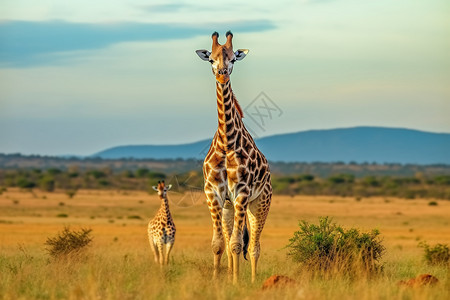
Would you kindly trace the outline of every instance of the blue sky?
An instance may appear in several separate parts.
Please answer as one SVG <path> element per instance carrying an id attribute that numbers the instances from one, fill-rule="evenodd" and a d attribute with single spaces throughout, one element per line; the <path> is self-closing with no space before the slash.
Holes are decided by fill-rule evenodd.
<path id="1" fill-rule="evenodd" d="M 88 155 L 112 146 L 136 144 L 178 144 L 212 137 L 217 127 L 214 81 L 209 64 L 200 60 L 194 50 L 211 47 L 210 33 L 217 30 L 223 43 L 226 30 L 233 30 L 235 48 L 250 48 L 249 56 L 236 64 L 231 78 L 235 94 L 248 115 L 244 120 L 255 136 L 259 136 L 313 129 L 361 126 L 403 127 L 436 132 L 450 132 L 450 31 L 450 3 L 446 0 L 414 1 L 388 0 L 370 1 L 351 0 L 281 1 L 263 4 L 259 1 L 228 1 L 220 3 L 129 1 L 39 1 L 39 7 L 32 0 L 3 0 L 0 7 L 0 153 L 15 153 L 51 155 L 69 154 Z M 277 106 L 278 111 L 261 126 L 252 115 L 262 105 L 262 100 Z M 269 99 L 256 98 L 262 93 Z"/>

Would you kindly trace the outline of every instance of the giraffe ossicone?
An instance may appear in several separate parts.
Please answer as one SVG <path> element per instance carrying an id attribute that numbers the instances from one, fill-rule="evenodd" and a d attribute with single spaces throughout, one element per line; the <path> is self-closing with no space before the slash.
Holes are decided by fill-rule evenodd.
<path id="1" fill-rule="evenodd" d="M 212 35 L 212 50 L 196 50 L 197 55 L 203 60 L 210 62 L 216 81 L 217 109 L 218 113 L 218 127 L 203 165 L 203 170 L 205 185 L 204 189 L 213 225 L 212 249 L 214 256 L 214 277 L 218 274 L 222 255 L 225 249 L 228 257 L 228 269 L 234 283 L 238 284 L 239 268 L 239 259 L 244 247 L 244 238 L 247 219 L 249 224 L 249 233 L 248 252 L 251 261 L 252 275 L 252 282 L 255 281 L 257 265 L 260 254 L 260 237 L 269 211 L 272 194 L 271 177 L 268 163 L 265 157 L 257 147 L 253 139 L 242 122 L 243 114 L 231 87 L 230 78 L 235 62 L 243 59 L 249 53 L 248 49 L 240 49 L 233 51 L 232 39 L 234 34 L 227 32 L 226 41 L 222 46 L 218 43 L 219 34 L 215 31 Z"/>
<path id="2" fill-rule="evenodd" d="M 164 181 L 158 181 L 158 185 L 152 188 L 156 190 L 161 201 L 161 206 L 157 214 L 148 224 L 148 234 L 150 246 L 154 255 L 155 262 L 160 264 L 161 266 L 169 264 L 169 256 L 175 241 L 176 228 L 170 212 L 167 192 L 171 189 L 172 185 L 166 186 Z"/>

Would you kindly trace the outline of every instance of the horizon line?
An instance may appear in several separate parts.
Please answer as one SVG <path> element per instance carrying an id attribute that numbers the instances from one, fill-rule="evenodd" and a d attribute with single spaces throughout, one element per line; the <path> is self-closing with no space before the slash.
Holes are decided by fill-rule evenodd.
<path id="1" fill-rule="evenodd" d="M 213 138 L 213 137 L 206 138 L 194 141 L 175 144 L 131 144 L 123 145 L 107 146 L 100 150 L 92 154 L 81 155 L 71 154 L 47 154 L 37 153 L 23 154 L 19 151 L 15 152 L 0 152 L 0 154 L 7 155 L 12 155 L 37 156 L 60 157 L 93 157 L 97 154 L 104 151 L 120 147 L 139 147 L 152 146 L 156 147 L 175 146 L 181 146 L 192 145 L 198 143 L 205 142 Z M 339 127 L 316 129 L 297 130 L 292 132 L 276 133 L 256 138 L 255 137 L 255 141 L 261 140 L 261 139 L 283 135 L 295 134 L 300 133 L 306 132 L 325 131 L 344 130 L 362 128 L 392 129 L 397 130 L 407 130 L 425 133 L 434 134 L 450 134 L 450 132 L 437 132 L 420 129 L 401 127 L 378 126 L 362 125 L 358 126 Z"/>

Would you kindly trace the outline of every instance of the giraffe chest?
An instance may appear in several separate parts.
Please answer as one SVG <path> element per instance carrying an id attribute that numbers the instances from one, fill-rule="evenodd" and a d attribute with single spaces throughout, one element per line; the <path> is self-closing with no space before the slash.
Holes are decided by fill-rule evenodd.
<path id="1" fill-rule="evenodd" d="M 206 163 L 204 168 L 205 174 L 205 179 L 211 184 L 210 186 L 221 199 L 226 199 L 227 195 L 232 200 L 236 198 L 238 194 L 243 193 L 249 195 L 250 201 L 258 196 L 261 192 L 265 180 L 266 168 L 262 165 L 258 165 L 258 156 L 255 151 L 230 151 L 223 155 L 218 155 L 209 161 L 211 163 Z"/>
<path id="2" fill-rule="evenodd" d="M 149 225 L 149 229 L 150 229 L 154 232 L 162 232 L 163 230 L 166 232 L 176 231 L 175 225 L 172 218 L 170 214 L 159 213 L 161 214 L 157 214 L 150 222 Z"/>

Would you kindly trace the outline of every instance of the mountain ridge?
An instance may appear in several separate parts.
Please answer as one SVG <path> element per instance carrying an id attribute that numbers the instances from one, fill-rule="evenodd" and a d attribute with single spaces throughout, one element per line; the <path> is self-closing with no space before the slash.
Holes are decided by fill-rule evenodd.
<path id="1" fill-rule="evenodd" d="M 412 129 L 383 127 L 359 126 L 355 127 L 328 129 L 315 129 L 275 135 L 261 138 L 255 140 L 257 145 L 270 161 L 297 162 L 359 162 L 428 164 L 441 163 L 450 164 L 450 133 L 436 133 Z M 174 145 L 136 145 L 118 146 L 106 149 L 90 156 L 108 159 L 130 158 L 141 159 L 147 158 L 158 159 L 187 159 L 191 158 L 203 160 L 208 150 L 212 139 L 207 139 L 190 143 Z"/>

